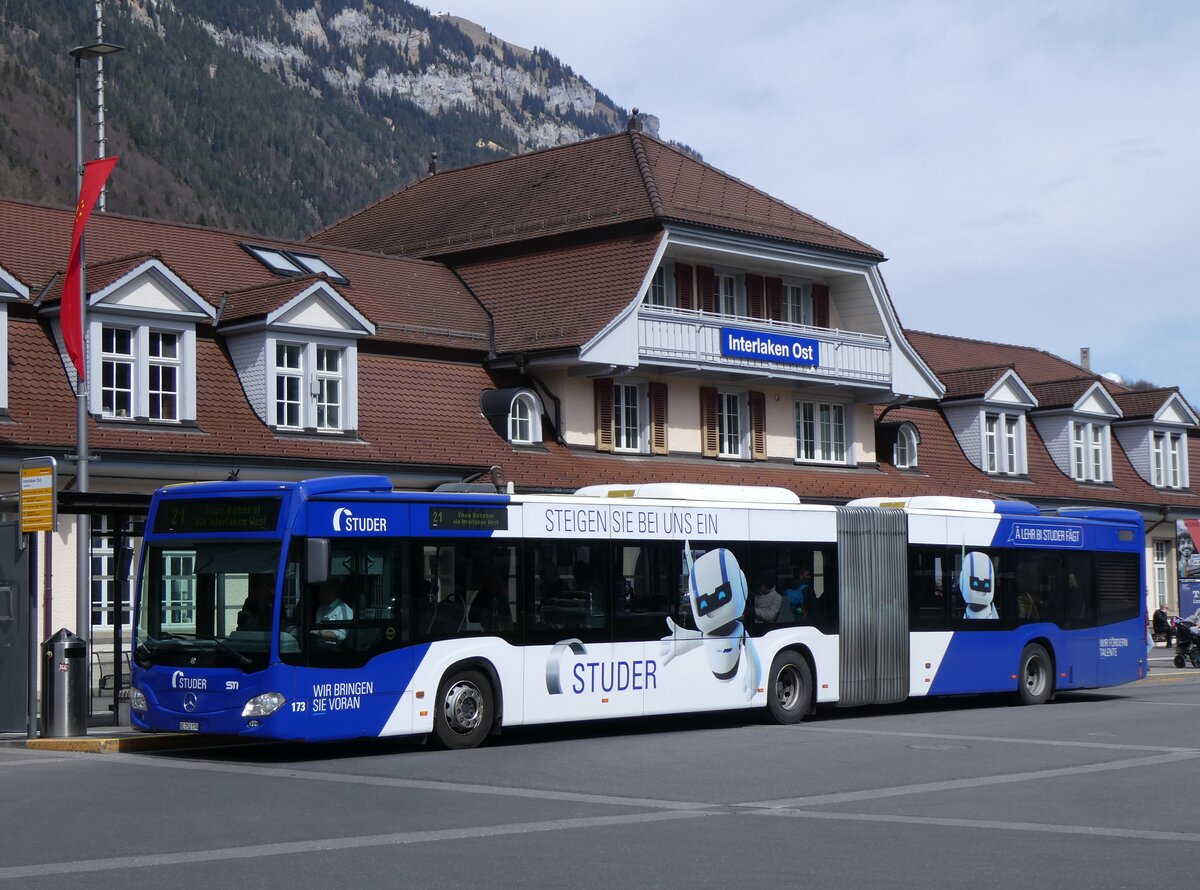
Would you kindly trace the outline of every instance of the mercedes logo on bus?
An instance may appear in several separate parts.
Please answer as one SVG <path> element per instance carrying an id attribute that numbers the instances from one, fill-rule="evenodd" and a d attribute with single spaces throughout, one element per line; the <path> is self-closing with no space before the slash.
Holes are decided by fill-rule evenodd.
<path id="1" fill-rule="evenodd" d="M 183 704 L 184 710 L 190 713 L 195 711 L 197 706 L 197 695 L 193 692 L 189 692 L 185 694 Z"/>

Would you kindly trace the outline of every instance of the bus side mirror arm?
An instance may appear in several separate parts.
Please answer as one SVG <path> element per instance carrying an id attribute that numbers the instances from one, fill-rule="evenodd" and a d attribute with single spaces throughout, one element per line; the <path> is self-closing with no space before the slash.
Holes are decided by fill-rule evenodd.
<path id="1" fill-rule="evenodd" d="M 326 582 L 329 576 L 330 542 L 328 538 L 315 538 L 309 537 L 306 542 L 307 547 L 306 556 L 306 581 L 310 584 L 320 584 Z"/>

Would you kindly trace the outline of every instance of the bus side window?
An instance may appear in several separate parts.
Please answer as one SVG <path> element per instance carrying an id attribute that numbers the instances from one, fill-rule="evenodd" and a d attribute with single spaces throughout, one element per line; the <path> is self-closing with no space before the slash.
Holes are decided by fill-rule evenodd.
<path id="1" fill-rule="evenodd" d="M 1096 627 L 1095 605 L 1096 601 L 1095 582 L 1095 558 L 1092 554 L 1082 553 L 1069 553 L 1066 557 L 1066 576 L 1064 584 L 1062 626 L 1068 629 Z"/>
<path id="2" fill-rule="evenodd" d="M 573 540 L 568 542 L 539 541 L 525 544 L 525 560 L 532 578 L 525 591 L 526 643 L 555 642 L 573 636 L 585 642 L 606 642 L 611 639 L 613 600 L 613 548 L 607 541 L 595 542 Z"/>
<path id="3" fill-rule="evenodd" d="M 951 601 L 952 587 L 945 571 L 946 559 L 942 549 L 928 546 L 910 546 L 908 556 L 909 569 L 910 625 L 911 630 L 944 630 L 948 628 L 948 615 Z"/>
<path id="4" fill-rule="evenodd" d="M 681 547 L 678 542 L 648 541 L 615 545 L 615 583 L 614 640 L 640 640 L 660 638 L 670 632 L 665 619 L 682 603 L 681 591 L 687 584 L 682 572 Z M 685 604 L 690 618 L 690 607 Z"/>

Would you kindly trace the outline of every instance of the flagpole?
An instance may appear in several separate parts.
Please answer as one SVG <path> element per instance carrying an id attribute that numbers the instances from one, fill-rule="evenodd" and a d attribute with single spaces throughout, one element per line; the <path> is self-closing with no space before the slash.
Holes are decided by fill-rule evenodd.
<path id="1" fill-rule="evenodd" d="M 76 516 L 76 616 L 77 634 L 90 648 L 91 628 L 90 555 L 90 517 L 81 507 Z M 76 466 L 76 491 L 85 495 L 89 490 L 89 460 L 87 426 L 87 374 L 76 369 L 76 423 L 77 443 Z M 83 159 L 81 64 L 83 53 L 72 52 L 75 62 L 76 204 L 81 199 L 84 168 Z M 82 368 L 87 369 L 88 343 L 84 238 L 81 233 L 79 247 L 79 320 L 83 359 Z"/>
<path id="2" fill-rule="evenodd" d="M 88 356 L 87 295 L 83 232 L 80 230 L 78 248 L 78 305 L 80 359 L 76 367 L 76 491 L 80 494 L 89 493 L 88 404 Z M 85 642 L 90 689 L 91 616 L 90 514 L 86 513 L 86 504 L 82 502 L 76 515 L 76 615 L 77 635 Z M 97 40 L 91 43 L 73 48 L 68 54 L 75 60 L 74 82 L 75 108 L 76 213 L 80 213 L 84 185 L 82 79 L 81 63 L 84 59 L 99 60 L 108 55 L 123 51 L 123 47 Z M 60 317 L 60 322 L 66 339 L 66 319 Z"/>

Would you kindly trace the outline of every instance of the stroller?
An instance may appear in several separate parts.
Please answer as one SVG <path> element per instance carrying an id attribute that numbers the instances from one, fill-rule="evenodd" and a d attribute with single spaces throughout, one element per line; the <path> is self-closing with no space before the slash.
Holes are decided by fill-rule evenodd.
<path id="1" fill-rule="evenodd" d="M 1200 667 L 1200 628 L 1190 621 L 1180 619 L 1175 624 L 1176 642 L 1174 661 L 1175 667 L 1181 668 L 1190 662 L 1192 667 Z"/>

